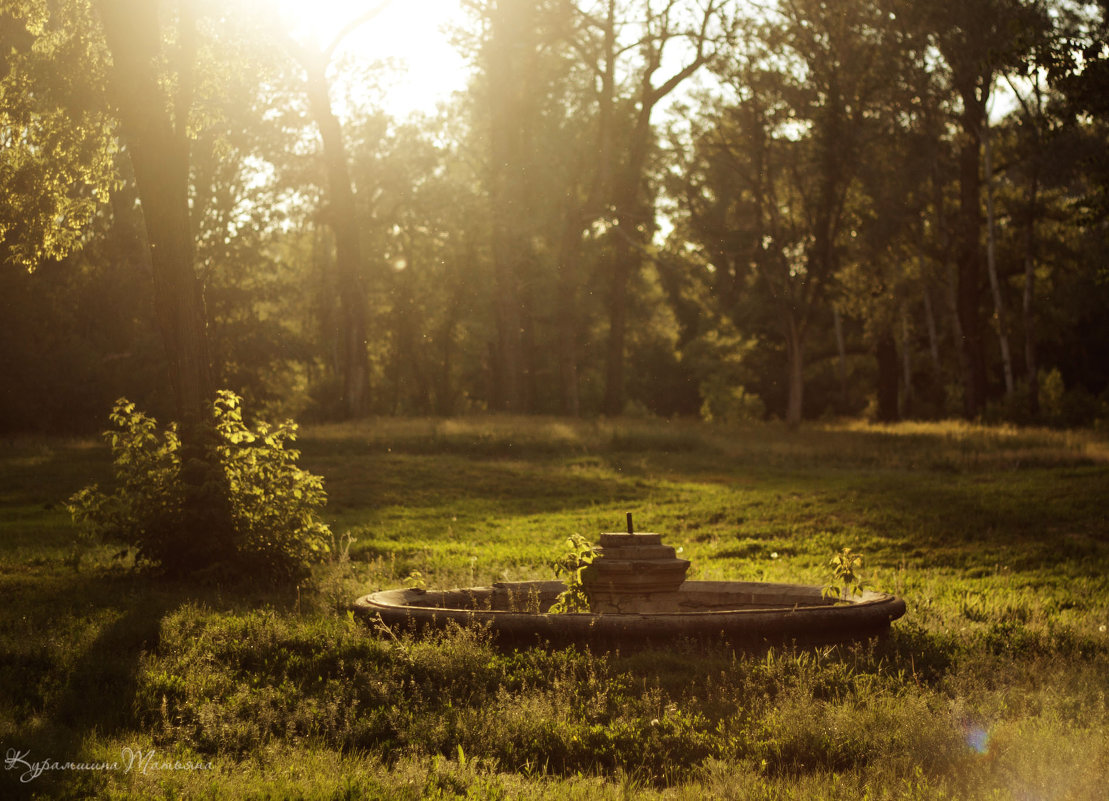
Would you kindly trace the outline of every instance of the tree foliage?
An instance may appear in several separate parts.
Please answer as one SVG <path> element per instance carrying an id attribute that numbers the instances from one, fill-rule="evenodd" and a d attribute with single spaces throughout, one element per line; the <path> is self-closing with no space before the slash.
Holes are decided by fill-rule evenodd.
<path id="1" fill-rule="evenodd" d="M 87 227 L 116 184 L 114 121 L 106 111 L 103 94 L 105 65 L 103 45 L 96 35 L 88 0 L 67 0 L 55 3 L 0 2 L 0 196 L 0 261 L 32 271 L 46 259 L 58 259 L 85 243 Z"/>
<path id="2" fill-rule="evenodd" d="M 0 210 L 0 257 L 8 268 L 3 275 L 0 429 L 87 429 L 121 393 L 180 417 L 227 385 L 254 406 L 319 420 L 373 414 L 529 413 L 702 415 L 715 421 L 862 413 L 881 419 L 954 415 L 1060 424 L 1105 417 L 1109 383 L 1103 259 L 1106 223 L 1105 5 L 1038 0 L 908 3 L 898 0 L 784 1 L 755 5 L 683 0 L 479 0 L 457 38 L 472 64 L 469 85 L 437 113 L 400 121 L 375 106 L 370 88 L 389 73 L 349 55 L 324 70 L 249 2 L 56 0 L 0 4 L 1 186 L 10 202 Z M 1051 378 L 1050 410 L 1040 405 L 1040 387 Z"/>

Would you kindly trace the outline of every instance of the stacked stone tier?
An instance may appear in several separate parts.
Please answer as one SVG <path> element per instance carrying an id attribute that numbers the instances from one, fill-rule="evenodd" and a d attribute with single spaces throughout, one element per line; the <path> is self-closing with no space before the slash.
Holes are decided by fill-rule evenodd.
<path id="1" fill-rule="evenodd" d="M 654 533 L 633 534 L 617 533 L 602 534 L 596 560 L 583 576 L 592 611 L 596 613 L 629 613 L 666 611 L 673 603 L 674 596 L 685 579 L 690 563 L 676 557 L 675 549 L 661 544 L 661 535 Z"/>

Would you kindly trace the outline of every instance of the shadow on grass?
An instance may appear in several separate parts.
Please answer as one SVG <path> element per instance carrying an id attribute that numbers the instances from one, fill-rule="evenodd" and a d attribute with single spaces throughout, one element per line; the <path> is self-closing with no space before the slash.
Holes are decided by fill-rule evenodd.
<path id="1" fill-rule="evenodd" d="M 164 621 L 183 605 L 196 602 L 217 608 L 242 609 L 255 607 L 265 591 L 251 586 L 229 587 L 205 586 L 119 569 L 93 568 L 85 572 L 58 571 L 50 575 L 28 576 L 17 582 L 0 581 L 7 602 L 0 614 L 0 683 L 6 693 L 0 714 L 7 736 L 0 747 L 9 757 L 13 748 L 28 761 L 89 761 L 89 744 L 104 737 L 126 741 L 129 732 L 141 732 L 141 718 L 157 711 L 139 708 L 137 701 L 145 655 L 158 649 Z M 105 775 L 72 770 L 46 771 L 31 783 L 19 782 L 19 766 L 0 774 L 0 798 L 39 797 L 96 797 Z M 267 600 L 291 606 L 292 598 L 269 593 Z M 133 743 L 137 751 L 143 743 Z"/>
<path id="2" fill-rule="evenodd" d="M 1104 488 L 1109 480 L 1109 469 L 1101 466 L 979 472 L 953 476 L 932 471 L 874 469 L 870 470 L 767 470 L 759 474 L 690 476 L 704 490 L 681 497 L 678 504 L 656 510 L 657 525 L 676 541 L 719 543 L 710 554 L 715 558 L 747 559 L 778 552 L 781 556 L 832 551 L 847 545 L 892 568 L 906 560 L 919 568 L 950 568 L 972 571 L 995 571 L 999 565 L 1011 570 L 1032 572 L 1063 566 L 1070 574 L 1096 576 L 1109 573 L 1109 531 L 1104 524 Z"/>
<path id="3" fill-rule="evenodd" d="M 113 734 L 133 726 L 135 722 L 133 704 L 142 654 L 157 649 L 162 619 L 176 607 L 176 603 L 167 598 L 141 599 L 114 621 L 101 629 L 98 635 L 73 666 L 67 683 L 55 706 L 54 721 L 59 725 L 76 732 L 96 731 L 105 734 Z"/>
<path id="4" fill-rule="evenodd" d="M 134 704 L 143 654 L 157 647 L 162 619 L 180 601 L 147 579 L 117 570 L 80 573 L 60 570 L 48 575 L 28 576 L 0 582 L 7 601 L 0 620 L 5 636 L 0 661 L 0 683 L 6 690 L 4 717 L 8 719 L 10 740 L 4 743 L 5 753 L 20 752 L 26 761 L 83 761 L 89 735 L 118 735 L 134 727 Z M 49 798 L 89 781 L 89 776 L 78 776 L 75 771 L 46 771 L 32 782 L 18 781 L 19 767 L 5 771 L 3 797 L 11 798 L 30 793 Z"/>
<path id="5" fill-rule="evenodd" d="M 66 498 L 79 487 L 108 473 L 110 467 L 106 449 L 91 442 L 42 442 L 0 450 L 0 475 L 5 490 L 0 497 L 0 513 L 5 519 L 0 540 L 0 591 L 5 601 L 0 610 L 0 630 L 3 636 L 0 664 L 0 685 L 5 686 L 5 710 L 13 717 L 17 736 L 49 740 L 72 757 L 88 731 L 117 732 L 132 722 L 132 702 L 142 652 L 156 647 L 161 620 L 180 600 L 161 582 L 114 565 L 74 570 L 76 533 L 63 509 Z"/>
<path id="6" fill-rule="evenodd" d="M 1033 471 L 952 481 L 936 477 L 921 477 L 911 480 L 882 477 L 857 485 L 855 499 L 870 527 L 892 540 L 903 554 L 934 567 L 972 568 L 1005 565 L 1011 569 L 1035 571 L 1066 564 L 1079 573 L 1103 573 L 1109 562 L 1109 533 L 1104 527 L 1101 495 L 1107 476 L 1104 468 L 1077 468 L 1066 471 Z"/>

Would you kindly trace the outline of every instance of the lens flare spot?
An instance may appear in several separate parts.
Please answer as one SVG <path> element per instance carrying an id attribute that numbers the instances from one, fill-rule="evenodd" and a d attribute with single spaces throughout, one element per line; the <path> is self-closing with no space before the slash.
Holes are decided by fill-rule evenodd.
<path id="1" fill-rule="evenodd" d="M 968 727 L 966 735 L 966 742 L 972 750 L 979 754 L 984 754 L 988 751 L 989 743 L 989 733 L 981 727 L 974 726 Z"/>

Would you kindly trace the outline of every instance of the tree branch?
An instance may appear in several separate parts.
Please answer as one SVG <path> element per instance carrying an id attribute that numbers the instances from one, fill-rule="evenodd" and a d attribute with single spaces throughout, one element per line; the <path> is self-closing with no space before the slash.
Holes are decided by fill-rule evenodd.
<path id="1" fill-rule="evenodd" d="M 383 0 L 375 6 L 348 22 L 338 33 L 327 48 L 323 49 L 324 64 L 328 63 L 340 43 L 353 31 L 377 17 L 385 8 L 391 4 L 392 0 Z"/>

